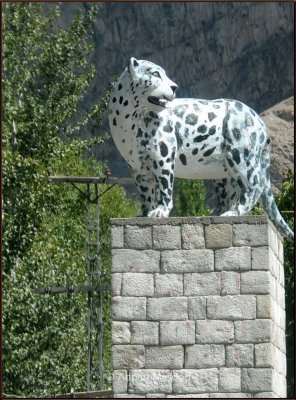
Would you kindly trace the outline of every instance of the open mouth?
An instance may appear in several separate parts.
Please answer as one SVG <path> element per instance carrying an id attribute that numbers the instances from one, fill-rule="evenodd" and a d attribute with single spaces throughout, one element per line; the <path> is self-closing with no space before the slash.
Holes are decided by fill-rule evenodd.
<path id="1" fill-rule="evenodd" d="M 169 102 L 169 99 L 164 96 L 162 97 L 164 98 L 158 98 L 154 96 L 149 96 L 148 99 L 149 102 L 153 104 L 158 106 L 165 107 L 168 100 Z"/>

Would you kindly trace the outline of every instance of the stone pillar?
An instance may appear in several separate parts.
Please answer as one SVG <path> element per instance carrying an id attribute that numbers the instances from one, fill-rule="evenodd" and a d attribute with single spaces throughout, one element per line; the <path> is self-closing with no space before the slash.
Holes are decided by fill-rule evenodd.
<path id="1" fill-rule="evenodd" d="M 150 219 L 146 218 L 112 220 L 112 341 L 113 387 L 115 398 L 137 397 L 186 398 L 286 397 L 285 312 L 285 301 L 282 239 L 265 216 L 219 217 Z"/>

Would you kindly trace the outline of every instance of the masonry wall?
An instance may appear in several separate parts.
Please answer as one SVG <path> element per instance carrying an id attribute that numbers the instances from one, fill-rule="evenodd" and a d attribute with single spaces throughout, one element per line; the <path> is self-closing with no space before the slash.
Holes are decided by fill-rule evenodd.
<path id="1" fill-rule="evenodd" d="M 266 217 L 222 217 L 153 219 L 145 218 L 112 220 L 112 340 L 113 388 L 116 398 L 137 397 L 185 398 L 286 397 L 285 312 L 285 300 L 282 240 Z"/>

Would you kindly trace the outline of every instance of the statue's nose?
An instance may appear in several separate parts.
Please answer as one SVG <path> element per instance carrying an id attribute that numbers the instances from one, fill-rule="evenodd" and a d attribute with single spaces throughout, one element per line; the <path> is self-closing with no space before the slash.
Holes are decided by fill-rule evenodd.
<path id="1" fill-rule="evenodd" d="M 174 84 L 175 85 L 171 85 L 171 88 L 173 92 L 174 94 L 175 92 L 178 87 L 178 86 Z"/>

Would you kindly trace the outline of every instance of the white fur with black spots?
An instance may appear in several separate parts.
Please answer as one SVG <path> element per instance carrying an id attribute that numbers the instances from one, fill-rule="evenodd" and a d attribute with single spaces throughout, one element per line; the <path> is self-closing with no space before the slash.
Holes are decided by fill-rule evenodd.
<path id="1" fill-rule="evenodd" d="M 172 200 L 174 177 L 189 179 L 213 179 L 218 202 L 212 215 L 243 215 L 249 212 L 259 200 L 267 214 L 281 234 L 293 241 L 294 234 L 282 217 L 277 207 L 271 190 L 270 173 L 270 141 L 264 122 L 252 109 L 239 101 L 226 99 L 207 100 L 199 99 L 175 99 L 177 85 L 169 79 L 161 67 L 148 61 L 131 58 L 128 66 L 114 85 L 111 95 L 109 107 L 109 122 L 112 136 L 118 149 L 128 164 L 140 194 L 142 203 L 142 215 L 150 217 L 168 217 L 173 205 Z"/>

